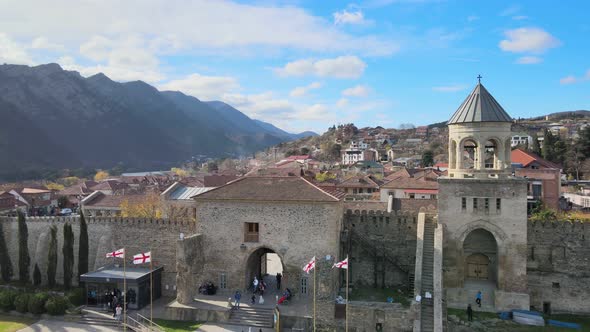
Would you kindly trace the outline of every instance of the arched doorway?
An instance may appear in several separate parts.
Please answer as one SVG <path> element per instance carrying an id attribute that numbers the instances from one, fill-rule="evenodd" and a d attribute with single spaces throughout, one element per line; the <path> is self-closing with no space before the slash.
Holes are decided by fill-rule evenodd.
<path id="1" fill-rule="evenodd" d="M 246 265 L 245 288 L 250 290 L 254 277 L 263 278 L 270 289 L 277 289 L 276 280 L 277 273 L 278 274 L 284 275 L 284 266 L 281 257 L 273 250 L 265 247 L 261 247 L 251 253 L 247 260 Z"/>
<path id="2" fill-rule="evenodd" d="M 493 234 L 482 228 L 474 230 L 468 234 L 463 243 L 463 251 L 465 259 L 465 272 L 464 274 L 465 280 L 470 280 L 485 281 L 496 284 L 497 278 L 497 262 L 498 258 L 497 251 L 497 244 Z"/>

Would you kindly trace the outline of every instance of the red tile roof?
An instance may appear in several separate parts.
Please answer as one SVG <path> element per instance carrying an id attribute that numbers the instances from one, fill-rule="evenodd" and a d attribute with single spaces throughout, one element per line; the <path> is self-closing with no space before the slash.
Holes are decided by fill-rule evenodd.
<path id="1" fill-rule="evenodd" d="M 521 164 L 525 168 L 535 162 L 539 164 L 543 168 L 549 168 L 560 169 L 561 167 L 554 163 L 548 161 L 533 153 L 520 149 L 516 149 L 511 151 L 511 159 L 512 163 L 516 163 Z"/>

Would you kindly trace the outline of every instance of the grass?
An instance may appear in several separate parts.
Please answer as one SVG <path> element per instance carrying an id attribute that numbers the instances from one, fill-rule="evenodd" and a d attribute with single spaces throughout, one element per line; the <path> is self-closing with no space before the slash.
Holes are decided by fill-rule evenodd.
<path id="1" fill-rule="evenodd" d="M 162 327 L 167 332 L 177 332 L 194 331 L 203 324 L 199 322 L 189 321 L 168 320 L 160 319 L 154 319 L 154 322 Z"/>
<path id="2" fill-rule="evenodd" d="M 474 311 L 473 313 L 473 317 L 474 321 L 484 320 L 494 318 L 499 318 L 499 315 L 495 313 L 485 312 L 479 312 L 476 307 L 473 307 Z M 461 309 L 449 308 L 447 310 L 447 315 L 454 315 L 461 319 L 461 320 L 466 321 L 468 320 L 466 310 Z"/>
<path id="3" fill-rule="evenodd" d="M 16 317 L 4 315 L 0 315 L 0 332 L 13 332 L 19 330 L 28 326 L 32 324 L 37 320 L 34 319 L 27 318 L 21 317 Z"/>
<path id="4" fill-rule="evenodd" d="M 410 305 L 409 296 L 404 292 L 397 289 L 391 288 L 383 288 L 361 287 L 355 287 L 352 291 L 349 298 L 353 301 L 360 301 L 383 302 L 387 302 L 387 297 L 392 297 L 395 303 L 401 303 L 404 307 L 408 307 Z"/>

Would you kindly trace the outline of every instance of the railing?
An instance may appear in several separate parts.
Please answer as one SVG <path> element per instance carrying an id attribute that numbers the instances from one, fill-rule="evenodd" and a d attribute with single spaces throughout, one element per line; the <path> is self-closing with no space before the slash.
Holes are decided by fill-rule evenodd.
<path id="1" fill-rule="evenodd" d="M 136 314 L 137 320 L 127 315 L 127 322 L 125 325 L 129 328 L 134 331 L 141 332 L 166 332 L 162 327 L 143 316 L 139 314 Z"/>
<path id="2" fill-rule="evenodd" d="M 137 316 L 138 320 L 139 320 L 144 323 L 144 325 L 150 326 L 151 330 L 149 331 L 163 332 L 166 330 L 165 329 L 154 322 L 153 321 L 138 313 Z"/>

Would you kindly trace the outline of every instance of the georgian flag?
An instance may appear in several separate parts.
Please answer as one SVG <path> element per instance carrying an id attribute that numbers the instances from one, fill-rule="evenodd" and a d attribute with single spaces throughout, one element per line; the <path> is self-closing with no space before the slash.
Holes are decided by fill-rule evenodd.
<path id="1" fill-rule="evenodd" d="M 133 256 L 133 263 L 136 264 L 142 264 L 151 262 L 151 252 L 146 252 L 148 253 L 141 253 Z"/>
<path id="2" fill-rule="evenodd" d="M 309 272 L 315 268 L 316 261 L 316 257 L 314 256 L 309 263 L 306 264 L 303 268 L 304 271 L 309 274 Z"/>
<path id="3" fill-rule="evenodd" d="M 125 249 L 124 248 L 117 250 L 113 252 L 111 252 L 106 254 L 106 258 L 125 258 Z"/>
<path id="4" fill-rule="evenodd" d="M 335 263 L 333 266 L 333 267 L 345 269 L 348 269 L 348 256 L 346 259 L 340 262 Z"/>

